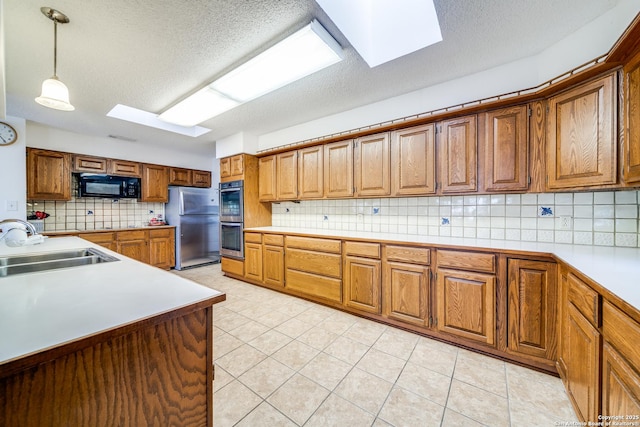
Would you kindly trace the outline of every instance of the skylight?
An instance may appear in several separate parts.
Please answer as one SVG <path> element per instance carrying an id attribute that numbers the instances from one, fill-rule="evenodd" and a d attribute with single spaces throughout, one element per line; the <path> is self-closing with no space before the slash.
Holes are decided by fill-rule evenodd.
<path id="1" fill-rule="evenodd" d="M 317 0 L 318 3 L 371 68 L 390 61 L 441 41 L 442 37 L 435 8 L 432 0 Z"/>
<path id="2" fill-rule="evenodd" d="M 192 137 L 195 138 L 211 131 L 211 129 L 198 126 L 189 126 L 189 127 L 172 124 L 159 119 L 157 114 L 152 113 L 124 105 L 118 104 L 107 113 L 108 117 L 116 118 L 122 120 L 171 132 Z"/>

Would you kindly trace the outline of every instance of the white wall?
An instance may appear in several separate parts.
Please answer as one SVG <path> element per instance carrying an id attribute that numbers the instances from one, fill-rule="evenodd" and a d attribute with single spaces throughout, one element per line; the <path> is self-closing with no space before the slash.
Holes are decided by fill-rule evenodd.
<path id="1" fill-rule="evenodd" d="M 212 171 L 212 157 L 190 154 L 178 149 L 174 150 L 155 147 L 150 149 L 148 145 L 103 137 L 96 137 L 70 132 L 29 121 L 27 125 L 29 137 L 25 144 L 29 147 L 83 154 L 143 162 Z"/>
<path id="2" fill-rule="evenodd" d="M 216 156 L 218 159 L 241 153 L 254 154 L 258 151 L 258 140 L 257 136 L 244 132 L 240 132 L 230 136 L 216 141 Z"/>
<path id="3" fill-rule="evenodd" d="M 442 108 L 514 91 L 531 88 L 543 83 L 608 52 L 640 10 L 640 0 L 621 0 L 617 6 L 572 34 L 537 55 L 457 79 L 341 113 L 258 136 L 258 151 L 330 135 L 435 110 Z"/>
<path id="4" fill-rule="evenodd" d="M 24 119 L 8 116 L 3 120 L 13 126 L 18 134 L 18 138 L 16 142 L 7 146 L 0 146 L 0 220 L 10 218 L 26 219 L 26 163 L 25 150 L 27 138 L 26 124 Z M 15 205 L 16 210 L 9 210 L 9 204 Z"/>

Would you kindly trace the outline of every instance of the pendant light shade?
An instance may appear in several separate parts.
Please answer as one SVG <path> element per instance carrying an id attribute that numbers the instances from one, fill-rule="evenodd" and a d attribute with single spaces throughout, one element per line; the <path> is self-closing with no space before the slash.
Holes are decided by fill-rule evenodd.
<path id="1" fill-rule="evenodd" d="M 54 22 L 54 73 L 52 77 L 43 82 L 42 87 L 41 95 L 34 100 L 45 107 L 65 111 L 72 111 L 76 108 L 69 103 L 69 91 L 66 85 L 58 79 L 56 74 L 57 62 L 57 23 L 69 23 L 69 18 L 61 12 L 48 7 L 42 7 L 41 12 L 48 18 Z"/>

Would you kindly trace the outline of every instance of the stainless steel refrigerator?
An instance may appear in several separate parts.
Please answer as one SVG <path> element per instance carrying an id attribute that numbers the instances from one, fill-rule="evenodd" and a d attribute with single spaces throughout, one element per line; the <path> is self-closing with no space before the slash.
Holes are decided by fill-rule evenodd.
<path id="1" fill-rule="evenodd" d="M 218 190 L 214 188 L 169 187 L 169 201 L 165 206 L 165 217 L 168 224 L 176 226 L 176 270 L 214 263 L 220 261 L 219 216 L 219 204 Z"/>

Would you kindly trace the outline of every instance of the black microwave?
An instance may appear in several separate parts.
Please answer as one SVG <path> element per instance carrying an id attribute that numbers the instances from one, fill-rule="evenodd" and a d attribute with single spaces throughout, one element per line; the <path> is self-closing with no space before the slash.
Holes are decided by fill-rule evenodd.
<path id="1" fill-rule="evenodd" d="M 74 174 L 78 181 L 78 197 L 127 198 L 139 199 L 141 189 L 140 178 L 118 176 L 88 173 Z"/>

